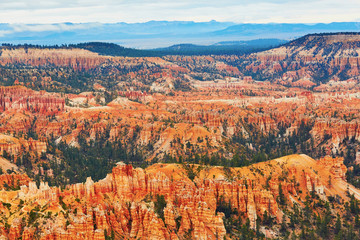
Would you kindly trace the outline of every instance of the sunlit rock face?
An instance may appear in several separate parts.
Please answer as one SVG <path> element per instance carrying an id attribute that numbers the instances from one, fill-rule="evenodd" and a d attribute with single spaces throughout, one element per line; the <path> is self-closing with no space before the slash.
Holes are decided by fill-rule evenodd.
<path id="1" fill-rule="evenodd" d="M 78 239 L 106 239 L 104 234 L 133 239 L 180 239 L 190 232 L 192 237 L 198 239 L 222 239 L 226 234 L 223 220 L 224 214 L 216 211 L 221 201 L 226 201 L 243 219 L 249 219 L 252 228 L 256 228 L 257 218 L 262 217 L 265 212 L 277 219 L 281 219 L 282 215 L 277 199 L 281 186 L 281 191 L 287 201 L 296 201 L 301 203 L 310 192 L 314 191 L 323 199 L 336 195 L 346 198 L 346 183 L 343 176 L 346 171 L 341 158 L 324 158 L 317 161 L 305 155 L 292 155 L 242 168 L 231 168 L 226 175 L 223 167 L 202 167 L 194 182 L 188 178 L 185 170 L 180 164 L 156 164 L 145 169 L 135 168 L 120 162 L 105 179 L 95 182 L 89 177 L 86 182 L 67 186 L 63 189 L 48 186 L 45 182 L 38 186 L 33 182 L 28 182 L 17 191 L 1 191 L 0 201 L 9 203 L 9 206 L 0 204 L 0 209 L 11 226 L 8 230 L 2 226 L 2 237 L 6 239 L 31 239 L 37 236 L 48 239 Z M 163 196 L 166 203 L 161 216 L 157 211 L 154 196 Z M 32 212 L 41 210 L 45 214 L 35 217 Z M 328 181 L 330 176 L 332 181 L 330 186 Z M 16 210 L 20 205 L 21 211 Z"/>

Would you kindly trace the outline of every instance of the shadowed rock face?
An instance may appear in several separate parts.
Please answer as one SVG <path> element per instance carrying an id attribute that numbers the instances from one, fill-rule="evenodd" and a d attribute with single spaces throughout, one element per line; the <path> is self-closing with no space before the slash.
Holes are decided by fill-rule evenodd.
<path id="1" fill-rule="evenodd" d="M 276 200 L 279 195 L 279 186 L 287 202 L 297 202 L 301 208 L 306 195 L 314 191 L 324 200 L 331 196 L 336 196 L 346 199 L 346 183 L 344 179 L 344 173 L 346 169 L 340 158 L 328 158 L 316 161 L 305 155 L 291 155 L 279 159 L 257 164 L 244 168 L 232 168 L 226 171 L 221 167 L 201 167 L 197 176 L 193 182 L 188 178 L 183 166 L 175 164 L 156 164 L 146 169 L 134 168 L 130 165 L 119 163 L 106 178 L 94 183 L 89 177 L 86 182 L 67 186 L 62 190 L 56 187 L 50 187 L 45 183 L 41 183 L 39 188 L 32 182 L 15 192 L 2 192 L 0 197 L 1 201 L 10 203 L 11 207 L 0 206 L 6 219 L 10 220 L 11 228 L 6 230 L 1 224 L 2 234 L 10 239 L 18 238 L 29 239 L 39 235 L 48 239 L 69 238 L 104 239 L 104 229 L 110 235 L 112 231 L 115 236 L 133 239 L 179 239 L 191 229 L 191 237 L 198 239 L 223 238 L 226 233 L 221 212 L 216 213 L 220 200 L 229 203 L 232 209 L 236 209 L 239 215 L 250 220 L 251 227 L 255 229 L 257 217 L 262 217 L 265 211 L 276 219 L 281 219 L 282 213 Z M 159 216 L 154 204 L 156 195 L 163 195 L 167 204 L 163 211 L 163 218 Z M 43 213 L 33 222 L 29 218 L 29 211 L 39 211 L 40 207 Z M 23 201 L 21 211 L 16 210 L 20 200 Z M 21 220 L 20 213 L 25 212 L 25 218 Z M 350 189 L 358 197 L 358 190 Z M 38 222 L 36 233 L 33 223 Z M 330 186 L 328 182 L 329 177 L 333 178 Z M 25 228 L 24 223 L 31 221 Z"/>

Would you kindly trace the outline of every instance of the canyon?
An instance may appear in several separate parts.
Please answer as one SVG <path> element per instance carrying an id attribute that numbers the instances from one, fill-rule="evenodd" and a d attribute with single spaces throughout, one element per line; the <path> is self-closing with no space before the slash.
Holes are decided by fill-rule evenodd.
<path id="1" fill-rule="evenodd" d="M 311 34 L 270 50 L 243 55 L 128 57 L 105 56 L 88 50 L 66 47 L 2 46 L 0 57 L 0 195 L 0 239 L 264 239 L 333 239 L 359 235 L 353 227 L 360 227 L 360 164 L 360 105 L 359 64 L 360 34 L 339 33 L 335 34 Z"/>

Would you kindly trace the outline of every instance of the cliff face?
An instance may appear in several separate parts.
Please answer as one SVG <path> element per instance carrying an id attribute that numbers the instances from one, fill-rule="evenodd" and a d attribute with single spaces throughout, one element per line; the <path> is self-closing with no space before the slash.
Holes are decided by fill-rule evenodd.
<path id="1" fill-rule="evenodd" d="M 315 125 L 313 130 L 313 134 L 319 137 L 322 137 L 326 134 L 331 137 L 332 142 L 336 145 L 338 146 L 345 138 L 352 139 L 359 141 L 360 139 L 360 122 L 357 120 L 352 120 L 351 122 L 347 122 L 342 120 L 324 120 L 322 121 L 318 121 Z"/>
<path id="2" fill-rule="evenodd" d="M 258 76 L 287 86 L 298 86 L 306 88 L 310 88 L 322 82 L 327 82 L 332 79 L 345 81 L 353 77 L 359 84 L 360 59 L 359 55 L 360 51 L 360 36 L 348 34 L 332 34 L 326 35 L 316 34 L 302 37 L 280 47 L 251 55 L 240 65 L 240 69 Z"/>
<path id="3" fill-rule="evenodd" d="M 39 65 L 48 66 L 52 65 L 61 66 L 66 66 L 74 68 L 76 70 L 88 70 L 97 66 L 105 61 L 106 57 L 99 56 L 98 54 L 86 50 L 78 49 L 53 49 L 21 48 L 16 49 L 2 49 L 0 57 L 0 65 L 13 64 L 23 64 L 35 66 L 41 66 Z"/>
<path id="4" fill-rule="evenodd" d="M 47 93 L 43 91 L 37 92 L 24 87 L 18 86 L 14 86 L 12 87 L 0 87 L 0 111 L 15 110 L 19 111 L 23 110 L 41 113 L 54 114 L 64 110 L 65 104 L 65 99 L 55 94 Z"/>
<path id="5" fill-rule="evenodd" d="M 0 134 L 0 154 L 4 155 L 6 151 L 9 157 L 10 156 L 14 156 L 16 161 L 17 157 L 23 153 L 29 152 L 32 153 L 36 153 L 40 157 L 41 153 L 45 153 L 47 148 L 46 143 L 41 141 L 30 139 L 26 140 L 22 138 L 19 139 L 17 138 L 6 135 Z"/>
<path id="6" fill-rule="evenodd" d="M 238 216 L 250 220 L 251 227 L 255 228 L 257 218 L 266 212 L 277 219 L 281 219 L 283 213 L 279 209 L 278 199 L 280 186 L 287 202 L 296 201 L 301 207 L 306 196 L 314 191 L 323 199 L 336 195 L 346 199 L 346 183 L 343 179 L 345 168 L 340 158 L 334 159 L 328 158 L 316 161 L 304 155 L 293 155 L 243 168 L 205 167 L 194 166 L 198 170 L 194 182 L 190 180 L 184 167 L 176 164 L 156 164 L 146 169 L 135 168 L 120 162 L 106 178 L 95 183 L 89 177 L 86 182 L 67 186 L 64 190 L 54 187 L 50 188 L 46 183 L 41 183 L 39 188 L 32 182 L 15 192 L 2 192 L 0 200 L 9 203 L 8 208 L 0 204 L 0 208 L 8 219 L 11 227 L 6 229 L 0 225 L 4 239 L 14 239 L 19 237 L 30 239 L 40 235 L 43 239 L 105 239 L 104 233 L 120 238 L 139 239 L 183 239 L 186 235 L 198 239 L 223 239 L 226 233 L 223 220 L 224 214 L 218 209 L 222 202 L 229 203 L 231 208 L 237 211 Z M 159 194 L 163 196 L 166 204 L 158 208 L 156 198 Z M 19 201 L 23 201 L 21 211 L 18 210 Z M 27 217 L 22 219 L 18 216 L 25 212 Z M 327 182 L 330 176 L 332 180 L 331 185 Z M 357 195 L 357 190 L 351 189 Z M 33 216 L 29 217 L 30 210 Z"/>

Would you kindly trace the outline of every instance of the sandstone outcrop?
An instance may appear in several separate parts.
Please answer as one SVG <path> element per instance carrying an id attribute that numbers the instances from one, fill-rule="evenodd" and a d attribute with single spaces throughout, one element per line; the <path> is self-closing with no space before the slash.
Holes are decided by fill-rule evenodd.
<path id="1" fill-rule="evenodd" d="M 26 152 L 30 152 L 35 153 L 40 157 L 41 153 L 45 153 L 47 148 L 46 143 L 41 141 L 35 140 L 31 138 L 27 140 L 20 138 L 20 139 L 6 135 L 0 134 L 0 154 L 4 155 L 5 151 L 9 156 L 13 156 L 16 158 L 15 159 L 21 154 Z"/>
<path id="2" fill-rule="evenodd" d="M 28 111 L 45 113 L 52 114 L 56 113 L 60 111 L 64 110 L 65 104 L 65 100 L 59 96 L 52 94 L 47 93 L 43 91 L 37 92 L 31 90 L 27 88 L 19 86 L 15 86 L 11 87 L 0 87 L 0 111 L 4 111 L 12 109 L 16 109 L 18 111 L 24 110 Z"/>
<path id="3" fill-rule="evenodd" d="M 0 189 L 6 188 L 10 188 L 15 189 L 19 188 L 22 186 L 28 185 L 31 180 L 26 174 L 17 174 L 13 173 L 11 174 L 1 174 L 0 177 Z"/>
<path id="4" fill-rule="evenodd" d="M 328 81 L 332 78 L 339 78 L 342 82 L 355 76 L 357 84 L 359 83 L 360 57 L 359 59 L 360 45 L 360 38 L 358 34 L 312 34 L 302 37 L 280 47 L 257 53 L 252 54 L 248 57 L 244 58 L 242 63 L 237 67 L 248 74 L 254 74 L 263 79 L 266 78 L 286 86 L 297 86 L 309 89 L 317 85 L 319 80 L 324 81 Z M 237 62 L 229 58 L 226 60 L 230 63 Z"/>
<path id="5" fill-rule="evenodd" d="M 77 70 L 89 69 L 93 68 L 101 63 L 105 61 L 106 58 L 99 55 L 86 50 L 78 49 L 46 49 L 30 48 L 6 49 L 6 48 L 1 50 L 0 61 L 0 65 L 13 64 L 24 64 L 36 66 L 45 65 L 49 65 L 54 64 L 60 66 L 69 66 Z"/>
<path id="6" fill-rule="evenodd" d="M 177 164 L 156 164 L 146 169 L 134 168 L 130 165 L 119 163 L 106 178 L 98 182 L 93 182 L 89 177 L 86 182 L 68 186 L 64 189 L 49 186 L 45 183 L 41 183 L 39 189 L 33 181 L 16 192 L 17 196 L 11 199 L 4 197 L 11 192 L 1 192 L 0 201 L 10 201 L 11 206 L 21 199 L 24 205 L 22 212 L 37 211 L 35 206 L 43 207 L 44 215 L 50 214 L 46 221 L 39 221 L 37 226 L 24 227 L 24 220 L 17 218 L 12 219 L 10 230 L 4 232 L 7 239 L 14 239 L 20 237 L 27 239 L 34 237 L 40 231 L 42 237 L 49 239 L 65 238 L 70 239 L 105 239 L 104 233 L 117 237 L 133 239 L 181 239 L 186 233 L 197 239 L 223 239 L 226 234 L 223 221 L 224 213 L 218 211 L 218 206 L 223 203 L 230 204 L 232 209 L 236 209 L 240 217 L 250 220 L 251 227 L 256 228 L 256 219 L 266 213 L 280 220 L 283 212 L 279 209 L 278 199 L 280 186 L 287 202 L 297 201 L 301 205 L 309 193 L 314 191 L 323 199 L 336 195 L 346 198 L 346 189 L 340 187 L 346 183 L 343 179 L 345 168 L 340 158 L 333 159 L 329 157 L 316 161 L 305 155 L 292 155 L 267 162 L 255 164 L 245 168 L 230 168 L 231 180 L 222 167 L 203 167 L 198 176 L 192 182 L 187 176 L 186 172 L 182 166 Z M 166 203 L 163 209 L 163 216 L 155 209 L 156 195 L 163 195 Z M 332 185 L 327 184 L 330 175 L 332 179 Z"/>

